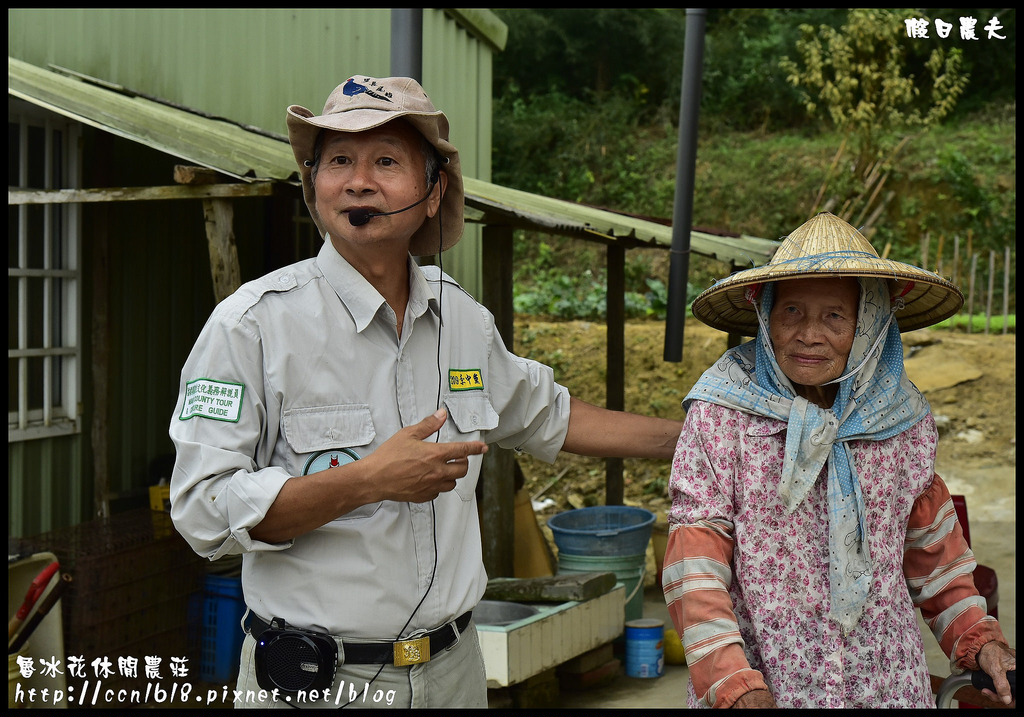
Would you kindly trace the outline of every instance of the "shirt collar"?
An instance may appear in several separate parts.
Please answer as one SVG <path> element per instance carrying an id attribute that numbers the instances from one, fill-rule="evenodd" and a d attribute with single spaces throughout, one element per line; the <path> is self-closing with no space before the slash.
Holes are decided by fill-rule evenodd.
<path id="1" fill-rule="evenodd" d="M 324 241 L 316 261 L 323 275 L 352 315 L 358 332 L 362 332 L 371 322 L 386 303 L 382 295 L 343 257 L 339 254 L 328 236 Z M 407 311 L 413 318 L 417 318 L 425 313 L 428 308 L 438 316 L 439 310 L 437 299 L 422 271 L 409 255 L 410 293 Z"/>

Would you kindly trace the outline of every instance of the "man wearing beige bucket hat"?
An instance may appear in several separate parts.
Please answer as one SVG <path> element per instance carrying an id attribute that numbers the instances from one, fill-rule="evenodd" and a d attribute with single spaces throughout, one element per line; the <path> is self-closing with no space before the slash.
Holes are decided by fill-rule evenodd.
<path id="1" fill-rule="evenodd" d="M 929 271 L 880 257 L 858 230 L 833 215 L 822 212 L 788 235 L 767 265 L 739 272 L 715 284 L 693 302 L 693 315 L 715 328 L 756 338 L 730 350 L 706 372 L 683 400 L 688 414 L 677 446 L 669 489 L 673 501 L 663 583 L 668 610 L 682 638 L 690 671 L 689 706 L 859 708 L 935 706 L 915 608 L 920 608 L 955 671 L 983 669 L 993 677 L 1000 699 L 1011 700 L 1005 670 L 1015 669 L 1015 655 L 973 584 L 974 558 L 963 537 L 947 489 L 934 470 L 937 431 L 927 401 L 905 375 L 900 332 L 933 324 L 957 312 L 964 298 L 954 285 Z"/>
<path id="2" fill-rule="evenodd" d="M 551 461 L 562 451 L 598 456 L 671 458 L 682 422 L 605 410 L 570 397 L 547 366 L 511 354 L 503 344 L 491 315 L 437 266 L 418 266 L 412 256 L 441 254 L 462 236 L 464 199 L 459 154 L 449 138 L 449 123 L 411 78 L 375 78 L 358 75 L 334 89 L 320 115 L 293 104 L 286 119 L 307 206 L 324 242 L 317 257 L 282 269 L 242 287 L 214 310 L 182 372 L 180 395 L 170 429 L 178 454 L 171 485 L 172 520 L 197 553 L 212 558 L 241 553 L 243 590 L 248 612 L 236 696 L 237 707 L 487 707 L 486 677 L 472 614 L 486 587 L 476 495 L 482 455 L 491 442 Z"/>

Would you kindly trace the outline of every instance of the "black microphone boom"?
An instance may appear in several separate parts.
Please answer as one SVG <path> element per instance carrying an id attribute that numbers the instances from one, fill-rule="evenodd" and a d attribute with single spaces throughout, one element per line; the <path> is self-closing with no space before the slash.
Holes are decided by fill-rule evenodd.
<path id="1" fill-rule="evenodd" d="M 430 196 L 437 182 L 436 178 L 431 184 L 425 196 L 416 202 L 404 208 L 390 212 L 373 212 L 365 208 L 357 208 L 349 211 L 348 216 L 351 226 L 361 226 L 367 224 L 371 218 L 382 216 L 387 216 L 403 212 L 413 208 L 427 200 Z"/>
<path id="2" fill-rule="evenodd" d="M 370 218 L 374 216 L 368 209 L 362 208 L 357 208 L 348 212 L 348 216 L 351 226 L 361 226 L 369 222 Z"/>

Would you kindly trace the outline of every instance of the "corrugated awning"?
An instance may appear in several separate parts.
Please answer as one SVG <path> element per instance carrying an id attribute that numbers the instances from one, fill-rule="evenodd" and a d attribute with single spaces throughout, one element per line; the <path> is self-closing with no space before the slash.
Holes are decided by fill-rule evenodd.
<path id="1" fill-rule="evenodd" d="M 672 243 L 672 228 L 655 222 L 581 204 L 530 193 L 465 177 L 467 207 L 479 211 L 483 222 L 509 224 L 516 227 L 633 246 L 648 246 L 669 249 Z M 728 263 L 747 267 L 766 263 L 779 243 L 748 235 L 724 236 L 691 230 L 691 250 L 695 253 Z"/>
<path id="2" fill-rule="evenodd" d="M 75 120 L 146 145 L 187 162 L 209 168 L 247 182 L 285 182 L 298 185 L 294 158 L 286 137 L 226 119 L 203 114 L 99 80 L 67 71 L 49 70 L 9 57 L 9 94 Z M 626 245 L 671 248 L 672 228 L 636 217 L 534 194 L 465 176 L 466 220 L 480 223 L 509 225 L 518 228 Z M 691 251 L 732 265 L 747 266 L 766 264 L 778 242 L 749 236 L 726 237 L 695 231 L 691 233 Z"/>
<path id="3" fill-rule="evenodd" d="M 129 140 L 141 143 L 189 163 L 214 169 L 229 176 L 248 181 L 288 181 L 295 172 L 295 160 L 286 139 L 258 132 L 225 119 L 207 116 L 152 99 L 119 87 L 42 68 L 9 57 L 9 94 L 62 115 Z"/>

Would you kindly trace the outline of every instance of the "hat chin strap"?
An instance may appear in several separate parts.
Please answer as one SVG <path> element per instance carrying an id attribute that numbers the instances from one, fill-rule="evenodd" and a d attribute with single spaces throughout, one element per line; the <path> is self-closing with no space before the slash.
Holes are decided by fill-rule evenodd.
<path id="1" fill-rule="evenodd" d="M 900 295 L 893 299 L 889 317 L 862 361 L 854 368 L 844 375 L 820 385 L 825 386 L 839 383 L 848 378 L 860 372 L 865 366 L 868 360 L 874 353 L 878 346 L 887 335 L 888 329 L 894 319 L 896 312 L 903 309 L 905 305 L 904 296 Z M 770 341 L 770 334 L 759 303 L 755 300 L 757 291 L 751 293 L 748 289 L 746 297 L 753 305 L 760 329 Z"/>
<path id="2" fill-rule="evenodd" d="M 896 311 L 903 309 L 903 301 L 902 297 L 898 297 L 893 301 L 893 305 L 888 318 L 871 347 L 866 353 L 864 358 L 860 364 L 844 375 L 836 379 L 827 382 L 821 385 L 825 386 L 839 383 L 861 371 L 875 351 L 878 346 L 884 339 L 887 335 L 888 329 L 894 319 Z"/>

